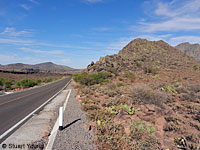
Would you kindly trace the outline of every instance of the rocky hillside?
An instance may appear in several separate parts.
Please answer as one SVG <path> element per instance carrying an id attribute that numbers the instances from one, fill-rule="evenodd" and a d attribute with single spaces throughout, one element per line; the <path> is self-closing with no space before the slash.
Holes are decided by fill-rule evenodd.
<path id="1" fill-rule="evenodd" d="M 142 39 L 135 39 L 122 49 L 118 54 L 109 56 L 101 57 L 96 63 L 92 62 L 83 73 L 77 74 L 73 76 L 74 85 L 78 90 L 78 95 L 77 97 L 82 105 L 82 109 L 86 111 L 91 121 L 90 124 L 86 125 L 86 130 L 94 130 L 96 142 L 100 150 L 116 149 L 114 150 L 182 150 L 200 150 L 200 62 L 194 59 L 194 58 L 162 41 L 150 41 Z"/>
<path id="2" fill-rule="evenodd" d="M 47 63 L 42 63 L 34 65 L 23 64 L 21 63 L 12 64 L 4 65 L 0 65 L 0 69 L 2 70 L 19 71 L 27 71 L 44 72 L 58 73 L 69 72 L 77 72 L 81 70 L 71 68 L 67 66 L 59 65 L 55 64 L 51 62 L 45 62 Z"/>
<path id="3" fill-rule="evenodd" d="M 95 63 L 92 62 L 88 67 L 87 70 L 89 72 L 98 72 L 107 71 L 111 68 L 114 68 L 119 71 L 134 71 L 142 69 L 140 68 L 153 69 L 173 69 L 177 68 L 180 69 L 185 69 L 189 67 L 195 67 L 196 65 L 199 66 L 197 62 L 191 57 L 171 46 L 163 41 L 150 41 L 143 39 L 135 39 L 122 49 L 118 54 L 109 56 L 102 57 Z"/>
<path id="4" fill-rule="evenodd" d="M 193 56 L 194 57 L 198 60 L 200 61 L 200 44 L 191 44 L 188 42 L 184 42 L 186 43 L 182 43 L 176 46 L 176 48 L 184 52 L 189 55 Z"/>

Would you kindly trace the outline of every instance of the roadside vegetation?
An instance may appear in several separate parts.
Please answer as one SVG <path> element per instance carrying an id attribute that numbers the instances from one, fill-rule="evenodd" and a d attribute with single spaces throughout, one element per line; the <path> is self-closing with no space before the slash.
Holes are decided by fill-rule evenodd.
<path id="1" fill-rule="evenodd" d="M 22 75 L 16 78 L 16 80 L 12 79 L 12 77 L 17 76 L 17 75 L 13 74 L 14 75 L 8 74 L 10 75 L 6 77 L 6 75 L 2 73 L 0 75 L 4 76 L 2 77 L 0 77 L 0 91 L 15 91 L 32 87 L 41 85 L 47 83 L 55 81 L 59 79 L 62 79 L 63 77 L 62 75 L 50 76 L 42 77 L 31 75 L 22 76 Z"/>
<path id="2" fill-rule="evenodd" d="M 73 76 L 73 80 L 81 84 L 81 85 L 85 85 L 88 86 L 96 84 L 100 84 L 104 82 L 107 82 L 108 81 L 109 73 L 95 73 L 91 74 L 83 73 L 78 73 Z"/>
<path id="3" fill-rule="evenodd" d="M 199 115 L 200 105 L 200 85 L 199 81 L 195 84 L 184 78 L 177 80 L 173 78 L 178 76 L 176 75 L 170 78 L 167 82 L 163 82 L 167 76 L 164 74 L 156 74 L 148 70 L 148 74 L 139 72 L 116 72 L 116 69 L 109 69 L 108 72 L 100 73 L 81 73 L 73 75 L 73 85 L 78 91 L 78 99 L 80 100 L 82 109 L 87 112 L 88 116 L 91 121 L 87 130 L 93 129 L 96 139 L 98 149 L 102 150 L 106 150 L 110 149 L 115 150 L 154 150 L 163 148 L 165 150 L 177 150 L 181 149 L 196 150 L 198 146 L 200 129 L 200 120 Z M 195 80 L 198 80 L 198 76 L 194 76 Z"/>

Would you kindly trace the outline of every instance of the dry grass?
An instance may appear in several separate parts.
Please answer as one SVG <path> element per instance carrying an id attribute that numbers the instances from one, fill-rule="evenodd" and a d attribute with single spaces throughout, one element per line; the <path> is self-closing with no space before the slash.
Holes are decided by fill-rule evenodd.
<path id="1" fill-rule="evenodd" d="M 164 107 L 164 103 L 166 103 L 169 98 L 167 94 L 163 92 L 161 92 L 158 90 L 154 90 L 148 86 L 146 85 L 137 85 L 139 86 L 135 86 L 131 91 L 132 91 L 131 96 L 133 100 L 133 103 L 138 103 L 149 104 L 153 104 L 162 108 Z"/>

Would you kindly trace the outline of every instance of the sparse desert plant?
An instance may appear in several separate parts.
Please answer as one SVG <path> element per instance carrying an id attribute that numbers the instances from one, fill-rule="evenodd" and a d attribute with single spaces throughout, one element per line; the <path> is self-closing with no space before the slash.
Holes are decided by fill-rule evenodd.
<path id="1" fill-rule="evenodd" d="M 116 68 L 112 67 L 110 68 L 108 68 L 108 72 L 112 73 L 116 75 L 118 75 L 118 72 Z"/>
<path id="2" fill-rule="evenodd" d="M 148 66 L 144 67 L 144 73 L 148 74 L 147 73 L 157 74 L 158 73 L 158 69 L 151 66 Z"/>
<path id="3" fill-rule="evenodd" d="M 168 99 L 168 95 L 166 93 L 158 91 L 159 90 L 154 90 L 148 86 L 146 85 L 137 85 L 139 86 L 135 86 L 132 90 L 132 94 L 133 102 L 137 102 L 147 104 L 153 104 L 162 108 L 164 107 L 163 105 Z"/>
<path id="4" fill-rule="evenodd" d="M 136 61 L 135 63 L 137 67 L 141 67 L 142 66 L 141 62 Z"/>
<path id="5" fill-rule="evenodd" d="M 152 150 L 156 149 L 156 145 L 157 141 L 155 137 L 155 131 L 156 131 L 155 127 L 148 125 L 143 121 L 141 120 L 134 120 L 131 125 L 130 128 L 131 134 L 130 132 L 131 139 L 135 140 L 137 143 L 137 149 L 144 150 Z"/>
<path id="6" fill-rule="evenodd" d="M 134 82 L 136 79 L 136 77 L 134 73 L 132 72 L 125 72 L 124 75 L 124 77 L 128 78 L 128 79 L 132 81 L 130 82 Z"/>
<path id="7" fill-rule="evenodd" d="M 11 81 L 7 80 L 6 81 L 5 79 L 4 84 L 5 89 L 11 89 L 12 83 Z"/>
<path id="8" fill-rule="evenodd" d="M 165 85 L 165 86 L 160 88 L 161 91 L 165 91 L 171 93 L 176 94 L 179 93 L 175 90 L 178 89 L 183 88 L 181 87 L 176 88 L 174 85 L 168 84 L 169 85 Z"/>
<path id="9" fill-rule="evenodd" d="M 117 86 L 119 87 L 124 86 L 124 83 L 122 82 L 117 82 Z"/>
<path id="10" fill-rule="evenodd" d="M 4 83 L 4 79 L 2 78 L 0 78 L 0 87 L 3 87 Z"/>
<path id="11" fill-rule="evenodd" d="M 36 79 L 36 82 L 38 85 L 41 84 L 42 80 L 38 79 L 37 81 Z"/>
<path id="12" fill-rule="evenodd" d="M 137 110 L 138 112 L 138 109 L 133 107 L 132 105 L 129 106 L 125 104 L 121 104 L 118 106 L 112 106 L 108 108 L 108 112 L 112 114 L 117 114 L 121 111 L 119 110 L 122 110 L 128 114 L 129 115 L 133 115 Z"/>
<path id="13" fill-rule="evenodd" d="M 33 87 L 34 86 L 38 84 L 34 81 L 30 79 L 23 79 L 21 80 L 17 83 L 17 86 L 25 88 Z"/>
<path id="14" fill-rule="evenodd" d="M 46 77 L 44 80 L 45 83 L 48 83 L 53 81 L 54 80 L 50 77 Z"/>
<path id="15" fill-rule="evenodd" d="M 105 73 L 101 73 L 101 72 L 99 73 L 95 73 L 91 74 L 83 73 L 74 74 L 73 76 L 73 80 L 76 82 L 80 83 L 80 84 L 88 86 L 96 84 L 99 84 L 103 82 L 106 82 L 108 78 L 108 75 Z"/>

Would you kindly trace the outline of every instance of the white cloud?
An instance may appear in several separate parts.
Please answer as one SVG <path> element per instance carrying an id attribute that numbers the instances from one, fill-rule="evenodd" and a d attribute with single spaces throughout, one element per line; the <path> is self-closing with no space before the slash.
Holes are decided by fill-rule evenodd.
<path id="1" fill-rule="evenodd" d="M 148 22 L 146 21 L 139 22 L 140 27 L 136 26 L 140 29 L 141 32 L 146 32 L 150 33 L 155 32 L 169 31 L 173 32 L 184 31 L 195 31 L 200 29 L 200 0 L 180 0 L 174 0 L 171 2 L 158 2 L 155 11 L 150 15 L 154 15 L 154 17 L 159 17 L 160 21 L 155 22 L 153 21 Z M 135 30 L 135 26 L 131 28 L 133 29 L 131 30 Z"/>
<path id="2" fill-rule="evenodd" d="M 102 2 L 104 0 L 83 0 L 89 3 L 95 3 Z"/>
<path id="3" fill-rule="evenodd" d="M 41 50 L 28 48 L 23 47 L 18 49 L 25 51 L 23 52 L 29 52 L 39 54 L 54 55 L 60 55 L 64 53 L 64 51 L 60 50 L 50 50 L 52 51 L 48 50 L 50 51 L 45 50 Z"/>
<path id="4" fill-rule="evenodd" d="M 20 31 L 16 31 L 16 29 L 15 28 L 7 27 L 6 27 L 4 31 L 0 33 L 0 35 L 2 35 L 12 37 L 17 37 L 22 36 L 27 37 L 31 37 L 33 33 L 29 31 L 25 30 Z"/>
<path id="5" fill-rule="evenodd" d="M 44 62 L 46 62 L 49 60 L 45 60 L 42 58 L 43 59 L 39 58 L 29 57 L 25 56 L 27 57 L 22 57 L 18 55 L 13 54 L 7 55 L 9 54 L 0 54 L 0 63 L 3 64 L 19 63 L 20 61 L 20 63 L 33 64 Z"/>
<path id="6" fill-rule="evenodd" d="M 39 4 L 39 2 L 35 0 L 30 0 L 28 1 L 35 4 Z"/>
<path id="7" fill-rule="evenodd" d="M 0 57 L 1 63 L 9 62 L 15 59 L 15 56 L 8 55 L 0 54 Z"/>
<path id="8" fill-rule="evenodd" d="M 0 39 L 0 43 L 4 44 L 13 45 L 20 45 L 27 46 L 35 44 L 34 43 L 34 41 L 30 40 L 15 39 L 1 38 Z"/>
<path id="9" fill-rule="evenodd" d="M 66 44 L 60 45 L 62 44 L 55 44 L 42 42 L 34 40 L 28 40 L 17 38 L 0 38 L 0 43 L 10 45 L 25 46 L 37 46 L 52 47 L 60 48 L 71 49 L 87 50 L 94 50 L 95 48 L 80 46 Z"/>
<path id="10" fill-rule="evenodd" d="M 25 4 L 22 4 L 19 6 L 26 10 L 30 10 L 31 8 L 31 7 Z"/>
<path id="11" fill-rule="evenodd" d="M 169 40 L 169 43 L 174 46 L 175 46 L 181 43 L 185 42 L 189 42 L 193 44 L 195 43 L 199 43 L 200 45 L 200 36 L 176 36 L 178 37 L 174 37 Z"/>
<path id="12" fill-rule="evenodd" d="M 140 28 L 141 31 L 146 32 L 151 32 L 168 31 L 187 31 L 196 30 L 200 30 L 200 18 L 181 17 L 177 18 L 173 18 L 169 20 L 163 21 L 164 22 L 152 23 L 142 22 L 139 24 L 143 27 Z"/>
<path id="13" fill-rule="evenodd" d="M 65 65 L 71 63 L 71 60 L 69 59 L 61 59 L 57 61 L 56 62 L 56 63 Z"/>

